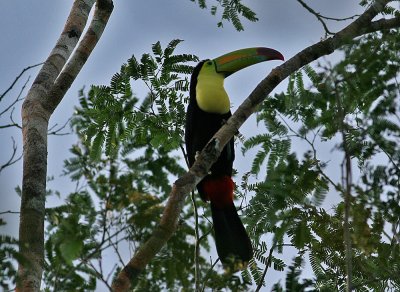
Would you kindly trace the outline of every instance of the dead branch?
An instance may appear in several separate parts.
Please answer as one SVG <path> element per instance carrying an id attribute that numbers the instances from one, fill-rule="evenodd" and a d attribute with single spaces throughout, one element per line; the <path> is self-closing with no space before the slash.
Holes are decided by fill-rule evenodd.
<path id="1" fill-rule="evenodd" d="M 71 132 L 62 132 L 67 126 L 70 123 L 71 119 L 70 117 L 65 123 L 59 126 L 57 123 L 53 125 L 53 126 L 48 129 L 48 135 L 62 136 L 71 134 Z"/>
<path id="2" fill-rule="evenodd" d="M 317 19 L 322 25 L 325 31 L 325 36 L 331 35 L 335 34 L 334 33 L 330 31 L 325 21 L 325 20 L 338 21 L 342 21 L 351 20 L 359 16 L 358 14 L 349 17 L 339 18 L 337 18 L 325 16 L 318 12 L 313 9 L 302 0 L 297 0 L 307 11 L 314 15 Z"/>
<path id="3" fill-rule="evenodd" d="M 297 0 L 307 11 L 314 15 L 317 19 L 322 25 L 325 31 L 325 36 L 331 35 L 335 34 L 334 33 L 330 31 L 327 25 L 324 20 L 324 18 L 321 14 L 317 12 L 309 6 L 303 1 L 301 0 Z"/>
<path id="4" fill-rule="evenodd" d="M 16 157 L 17 147 L 16 143 L 13 137 L 11 137 L 12 141 L 12 152 L 11 156 L 7 162 L 6 162 L 2 165 L 0 165 L 0 173 L 7 167 L 8 167 L 14 164 L 20 160 L 21 160 L 22 156 L 23 155 L 18 155 L 20 156 Z"/>
<path id="5" fill-rule="evenodd" d="M 29 76 L 23 86 L 22 86 L 20 91 L 15 100 L 1 112 L 0 111 L 0 116 L 1 116 L 13 107 L 18 102 L 23 100 L 22 94 L 24 91 L 30 79 L 30 76 Z M 11 86 L 10 88 L 12 88 Z"/>
<path id="6" fill-rule="evenodd" d="M 42 63 L 44 62 L 29 66 L 23 69 L 21 72 L 15 79 L 12 83 L 0 96 L 0 101 L 7 95 L 9 91 L 11 91 L 14 86 L 22 76 L 25 72 L 31 69 L 41 65 L 44 64 Z"/>

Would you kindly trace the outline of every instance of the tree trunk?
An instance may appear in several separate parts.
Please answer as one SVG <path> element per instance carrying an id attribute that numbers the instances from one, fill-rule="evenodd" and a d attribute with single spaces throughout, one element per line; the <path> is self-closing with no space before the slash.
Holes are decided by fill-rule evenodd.
<path id="1" fill-rule="evenodd" d="M 71 55 L 80 40 L 90 12 L 96 0 L 75 0 L 65 26 L 54 48 L 45 62 L 32 85 L 22 106 L 23 166 L 22 197 L 21 201 L 19 238 L 20 250 L 24 260 L 19 263 L 17 289 L 19 291 L 39 291 L 44 263 L 44 230 L 47 160 L 47 142 L 48 122 L 51 115 L 73 82 L 97 43 L 106 25 L 113 8 L 112 0 L 98 0 L 92 21 L 89 27 L 72 56 Z"/>

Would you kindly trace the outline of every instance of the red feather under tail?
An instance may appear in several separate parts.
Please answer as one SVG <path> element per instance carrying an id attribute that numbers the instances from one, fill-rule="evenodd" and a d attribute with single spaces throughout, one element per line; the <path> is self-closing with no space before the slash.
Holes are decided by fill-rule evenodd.
<path id="1" fill-rule="evenodd" d="M 233 193 L 235 185 L 231 177 L 229 176 L 223 176 L 215 178 L 211 177 L 207 177 L 203 180 L 202 185 L 202 189 L 205 196 L 205 201 L 211 201 L 216 207 L 221 208 L 227 207 L 232 205 L 233 201 Z"/>
<path id="2" fill-rule="evenodd" d="M 244 268 L 253 256 L 253 252 L 251 242 L 243 225 L 237 213 L 233 200 L 234 182 L 230 176 L 224 176 L 216 177 L 208 176 L 203 179 L 200 185 L 199 191 L 202 196 L 203 200 L 211 201 L 211 209 L 217 252 L 221 261 L 225 268 L 235 271 Z"/>

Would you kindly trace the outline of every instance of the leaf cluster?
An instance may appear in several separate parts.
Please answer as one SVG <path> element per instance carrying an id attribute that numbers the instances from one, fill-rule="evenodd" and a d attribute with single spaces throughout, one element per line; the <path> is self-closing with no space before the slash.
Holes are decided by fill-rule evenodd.
<path id="1" fill-rule="evenodd" d="M 90 195 L 87 192 L 71 193 L 67 199 L 65 204 L 58 207 L 50 208 L 46 209 L 46 217 L 47 221 L 45 249 L 46 256 L 45 269 L 43 278 L 47 288 L 46 291 L 56 290 L 58 291 L 85 290 L 94 290 L 96 286 L 96 273 L 78 261 L 88 261 L 92 259 L 98 259 L 100 255 L 101 247 L 94 236 L 99 227 L 96 225 L 97 213 Z"/>
<path id="2" fill-rule="evenodd" d="M 2 234 L 0 237 L 0 287 L 6 291 L 11 289 L 15 286 L 17 279 L 17 271 L 15 267 L 15 261 L 20 262 L 27 263 L 22 256 L 18 251 L 18 241 L 11 236 Z M 0 217 L 0 226 L 6 225 L 6 222 Z"/>
<path id="3" fill-rule="evenodd" d="M 258 21 L 258 18 L 256 17 L 256 13 L 247 6 L 242 3 L 242 0 L 216 0 L 217 4 L 210 6 L 210 11 L 212 15 L 216 15 L 221 8 L 221 20 L 217 23 L 218 27 L 223 27 L 224 21 L 231 22 L 234 27 L 237 31 L 243 31 L 244 29 L 241 18 L 242 17 L 252 22 Z M 207 8 L 206 0 L 197 0 L 199 7 L 203 9 Z M 192 2 L 196 2 L 196 0 L 191 0 Z"/>
<path id="4" fill-rule="evenodd" d="M 78 115 L 72 123 L 78 126 L 77 131 L 84 133 L 86 139 L 91 146 L 91 159 L 99 159 L 103 145 L 106 155 L 114 155 L 119 143 L 125 143 L 124 155 L 141 146 L 150 145 L 154 148 L 161 146 L 167 151 L 178 149 L 182 141 L 185 110 L 184 103 L 186 99 L 184 94 L 188 89 L 188 80 L 186 75 L 191 73 L 193 67 L 187 63 L 199 60 L 196 56 L 188 54 L 173 54 L 176 47 L 182 40 L 172 40 L 163 51 L 159 41 L 152 46 L 153 55 L 143 54 L 139 62 L 134 55 L 122 66 L 120 71 L 113 76 L 109 86 L 92 86 L 88 94 L 88 100 L 82 93 L 80 100 L 82 108 L 77 110 L 77 114 L 85 114 L 85 124 Z M 147 96 L 139 104 L 139 99 L 134 96 L 131 82 L 142 82 L 148 92 Z"/>
<path id="5" fill-rule="evenodd" d="M 345 189 L 342 181 L 328 175 L 326 171 L 329 164 L 338 168 L 342 178 L 351 174 L 340 168 L 343 163 L 319 159 L 319 147 L 333 144 L 333 150 L 348 155 L 356 166 L 359 179 L 351 184 L 350 228 L 352 247 L 353 285 L 359 289 L 385 290 L 399 287 L 398 271 L 399 263 L 398 235 L 399 201 L 400 150 L 399 87 L 397 80 L 400 71 L 399 34 L 396 29 L 380 33 L 371 34 L 361 38 L 343 48 L 344 59 L 335 65 L 321 66 L 318 71 L 308 66 L 292 75 L 289 80 L 287 91 L 266 99 L 258 114 L 258 121 L 263 123 L 267 131 L 256 135 L 244 142 L 243 153 L 247 154 L 252 149 L 257 149 L 250 171 L 254 175 L 265 174 L 264 179 L 255 183 L 242 185 L 248 191 L 253 191 L 254 195 L 246 212 L 247 223 L 256 242 L 267 233 L 274 235 L 272 249 L 281 253 L 286 245 L 296 248 L 299 256 L 307 251 L 316 279 L 310 279 L 315 289 L 327 291 L 344 291 L 346 287 L 346 264 L 343 222 Z M 339 197 L 339 202 L 328 209 L 322 206 L 327 193 Z M 300 142 L 310 148 L 301 155 L 298 150 L 291 152 L 294 144 Z M 256 253 L 256 260 L 265 265 L 267 248 Z M 389 270 L 384 262 L 389 261 L 391 265 Z M 280 285 L 275 285 L 276 291 L 281 291 Z"/>
<path id="6" fill-rule="evenodd" d="M 172 54 L 181 40 L 172 40 L 164 50 L 159 42 L 152 46 L 152 54 L 144 54 L 139 62 L 133 55 L 121 68 L 120 72 L 114 75 L 109 86 L 93 86 L 87 95 L 82 89 L 80 93 L 80 106 L 76 110 L 71 124 L 80 141 L 70 149 L 72 158 L 65 161 L 65 175 L 69 175 L 77 184 L 77 191 L 69 195 L 66 204 L 47 210 L 46 257 L 45 283 L 48 288 L 73 287 L 77 290 L 94 290 L 100 280 L 108 287 L 115 276 L 140 245 L 151 236 L 160 219 L 173 179 L 185 171 L 180 162 L 182 147 L 183 126 L 185 114 L 185 104 L 189 91 L 188 76 L 193 68 L 187 63 L 198 60 L 195 56 L 184 54 L 178 55 Z M 192 204 L 188 200 L 180 217 L 178 229 L 166 245 L 147 267 L 146 273 L 141 274 L 133 289 L 140 291 L 175 291 L 183 289 L 194 290 L 194 212 Z M 223 275 L 212 269 L 212 264 L 202 254 L 198 259 L 200 274 L 204 276 L 204 286 L 219 289 L 241 287 L 244 291 L 249 284 L 236 275 Z M 200 219 L 198 228 L 203 236 L 200 245 L 201 250 L 209 250 L 210 227 L 208 210 Z M 141 82 L 149 90 L 144 98 L 138 98 L 133 93 L 134 85 Z M 104 254 L 114 254 L 114 265 L 111 270 L 106 270 Z M 198 197 L 196 203 L 201 204 Z"/>
<path id="7" fill-rule="evenodd" d="M 304 265 L 304 261 L 301 255 L 295 258 L 290 266 L 288 267 L 288 271 L 286 276 L 285 285 L 285 290 L 279 282 L 274 284 L 271 291 L 275 292 L 292 291 L 297 291 L 301 292 L 308 291 L 314 291 L 313 286 L 313 281 L 308 279 L 302 279 L 300 278 L 302 270 Z"/>

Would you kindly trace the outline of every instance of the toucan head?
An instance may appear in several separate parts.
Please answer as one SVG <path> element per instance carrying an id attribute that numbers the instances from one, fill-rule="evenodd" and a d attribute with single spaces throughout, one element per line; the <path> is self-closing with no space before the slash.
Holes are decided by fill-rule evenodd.
<path id="1" fill-rule="evenodd" d="M 206 71 L 213 72 L 221 74 L 226 77 L 242 69 L 255 64 L 266 61 L 275 60 L 285 60 L 282 54 L 276 50 L 270 48 L 260 47 L 255 47 L 253 48 L 249 48 L 237 50 L 223 55 L 211 60 L 204 61 L 201 71 L 207 73 Z"/>
<path id="2" fill-rule="evenodd" d="M 285 60 L 282 54 L 274 49 L 262 47 L 256 47 L 237 50 L 218 57 L 214 59 L 201 61 L 194 69 L 191 80 L 191 96 L 195 97 L 200 108 L 206 112 L 223 113 L 229 111 L 229 99 L 223 86 L 224 77 L 225 78 L 238 71 L 249 66 L 262 62 L 272 60 Z"/>

